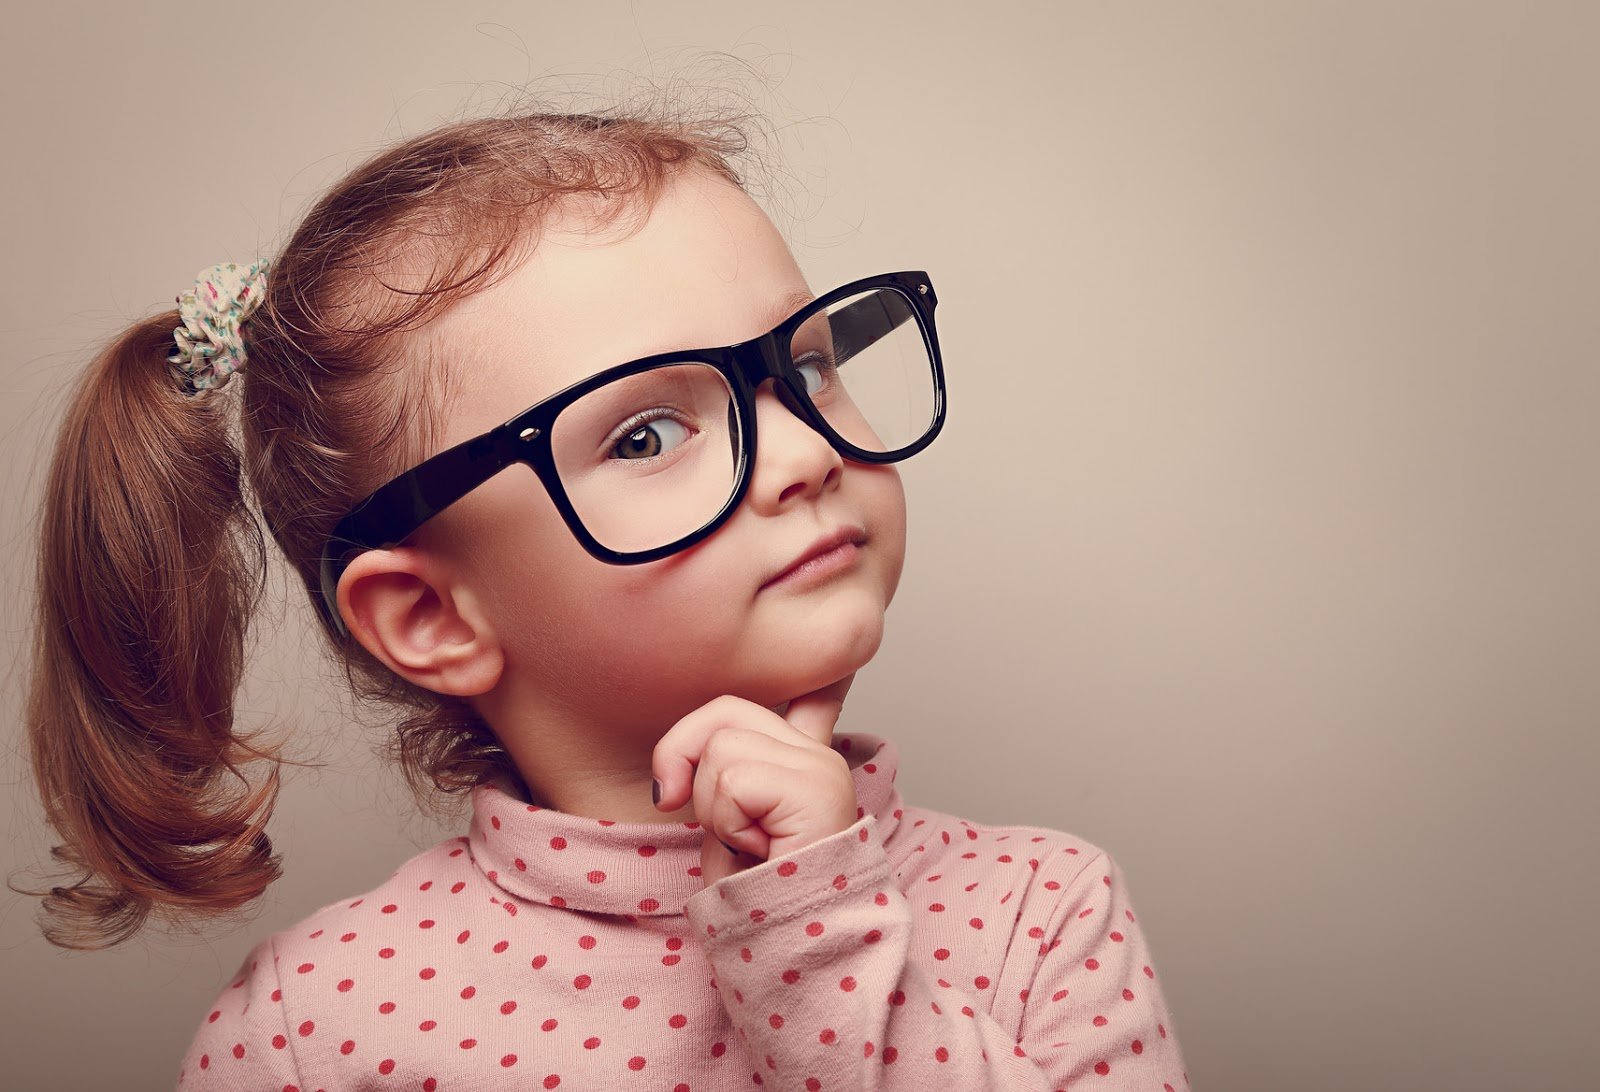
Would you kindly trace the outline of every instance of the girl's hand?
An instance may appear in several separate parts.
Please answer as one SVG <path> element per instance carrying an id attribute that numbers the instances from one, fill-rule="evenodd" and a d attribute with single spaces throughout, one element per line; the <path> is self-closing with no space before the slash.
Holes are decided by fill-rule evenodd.
<path id="1" fill-rule="evenodd" d="M 692 796 L 695 814 L 707 835 L 702 844 L 702 879 L 705 887 L 761 861 L 788 853 L 850 827 L 857 819 L 858 802 L 848 761 L 830 746 L 832 733 L 855 672 L 841 680 L 790 700 L 783 715 L 733 694 L 720 696 L 684 716 L 658 742 L 652 755 L 652 771 L 661 788 L 658 810 L 674 811 Z"/>

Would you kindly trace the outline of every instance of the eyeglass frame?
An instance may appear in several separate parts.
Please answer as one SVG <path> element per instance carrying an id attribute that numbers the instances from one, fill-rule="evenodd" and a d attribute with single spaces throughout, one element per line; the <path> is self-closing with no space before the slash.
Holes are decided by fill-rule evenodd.
<path id="1" fill-rule="evenodd" d="M 697 544 L 719 529 L 743 501 L 749 487 L 756 450 L 756 390 L 770 377 L 781 402 L 827 440 L 836 452 L 855 461 L 873 464 L 897 463 L 926 448 L 944 427 L 946 400 L 942 361 L 934 319 L 937 295 L 926 271 L 899 271 L 858 278 L 808 302 L 764 334 L 725 346 L 670 351 L 639 358 L 602 370 L 544 398 L 499 425 L 431 456 L 368 494 L 339 520 L 323 545 L 319 562 L 321 603 L 343 639 L 349 631 L 337 607 L 337 584 L 352 559 L 364 551 L 399 545 L 421 525 L 517 461 L 532 468 L 574 537 L 592 557 L 613 564 L 640 564 L 666 557 Z M 727 381 L 739 415 L 740 450 L 735 484 L 723 508 L 701 527 L 662 546 L 642 551 L 615 551 L 599 543 L 584 525 L 561 482 L 549 439 L 556 419 L 567 406 L 608 383 L 680 362 L 710 365 Z M 815 314 L 838 301 L 877 288 L 893 288 L 910 301 L 931 363 L 935 404 L 931 425 L 917 441 L 887 452 L 869 451 L 845 440 L 814 406 L 788 350 L 792 334 Z"/>

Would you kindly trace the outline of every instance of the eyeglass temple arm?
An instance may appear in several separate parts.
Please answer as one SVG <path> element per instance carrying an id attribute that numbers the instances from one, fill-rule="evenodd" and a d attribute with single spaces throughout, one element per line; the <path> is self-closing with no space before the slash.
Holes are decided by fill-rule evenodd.
<path id="1" fill-rule="evenodd" d="M 912 317 L 914 313 L 910 305 L 897 291 L 875 291 L 827 316 L 833 339 L 833 358 L 836 365 L 843 363 L 863 348 L 889 333 Z"/>
<path id="2" fill-rule="evenodd" d="M 335 621 L 343 634 L 344 627 L 330 598 L 338 560 L 349 550 L 385 548 L 401 541 L 415 529 L 513 462 L 513 439 L 499 428 L 487 435 L 470 439 L 433 457 L 417 469 L 381 487 L 344 518 L 327 541 L 320 569 L 324 593 Z"/>

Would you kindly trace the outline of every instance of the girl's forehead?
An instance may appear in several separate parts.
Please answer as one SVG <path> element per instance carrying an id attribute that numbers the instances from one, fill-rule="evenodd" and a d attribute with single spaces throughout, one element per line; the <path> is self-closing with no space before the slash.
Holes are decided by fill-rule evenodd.
<path id="1" fill-rule="evenodd" d="M 532 252 L 495 284 L 457 304 L 432 325 L 433 344 L 463 370 L 459 410 L 485 429 L 544 397 L 608 367 L 659 352 L 738 342 L 765 332 L 813 295 L 780 233 L 757 204 L 731 183 L 698 180 L 669 183 L 643 223 L 623 217 L 626 228 L 587 232 L 560 218 L 543 229 Z"/>

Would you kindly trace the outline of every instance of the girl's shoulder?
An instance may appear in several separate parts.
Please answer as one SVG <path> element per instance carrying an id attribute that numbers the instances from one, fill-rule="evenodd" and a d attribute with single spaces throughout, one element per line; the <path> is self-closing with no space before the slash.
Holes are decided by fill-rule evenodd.
<path id="1" fill-rule="evenodd" d="M 475 877 L 465 837 L 450 837 L 413 856 L 373 889 L 326 904 L 294 924 L 258 939 L 202 1017 L 180 1069 L 180 1083 L 186 1088 L 282 1087 L 299 1082 L 295 1048 L 339 1029 L 366 1028 L 374 1017 L 387 1014 L 414 986 L 420 965 L 423 977 L 432 977 L 435 959 L 477 935 L 490 933 L 481 923 L 497 925 L 504 915 Z M 441 937 L 447 922 L 452 936 Z"/>
<path id="2" fill-rule="evenodd" d="M 924 807 L 903 805 L 898 823 L 884 845 L 893 869 L 904 885 L 917 881 L 937 882 L 957 876 L 964 885 L 979 884 L 986 889 L 1002 883 L 1026 899 L 1056 899 L 1064 890 L 1117 874 L 1118 867 L 1108 852 L 1098 844 L 1070 832 L 1032 824 L 984 823 Z"/>
<path id="3" fill-rule="evenodd" d="M 222 994 L 222 999 L 263 992 L 276 1004 L 290 995 L 329 988 L 336 993 L 348 993 L 358 974 L 366 983 L 386 982 L 425 953 L 443 949 L 443 941 L 466 943 L 482 922 L 499 922 L 510 907 L 472 862 L 466 836 L 448 838 L 411 857 L 373 889 L 334 901 L 256 943 Z"/>

